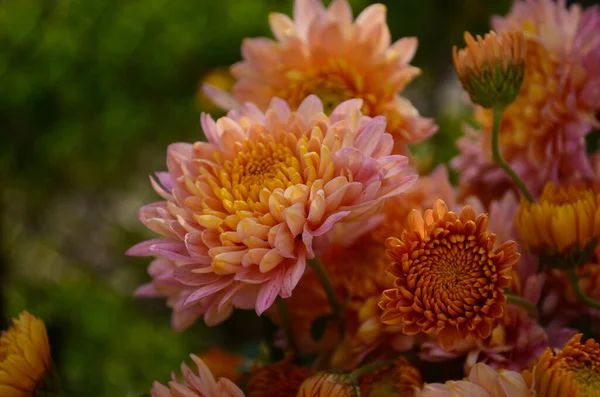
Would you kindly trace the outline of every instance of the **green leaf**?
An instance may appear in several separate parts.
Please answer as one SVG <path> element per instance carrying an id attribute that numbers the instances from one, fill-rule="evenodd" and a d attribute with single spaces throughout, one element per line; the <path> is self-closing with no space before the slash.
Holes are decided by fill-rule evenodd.
<path id="1" fill-rule="evenodd" d="M 313 339 L 318 342 L 323 336 L 326 330 L 328 324 L 331 319 L 331 315 L 325 315 L 315 319 L 311 325 L 310 329 L 310 333 Z"/>

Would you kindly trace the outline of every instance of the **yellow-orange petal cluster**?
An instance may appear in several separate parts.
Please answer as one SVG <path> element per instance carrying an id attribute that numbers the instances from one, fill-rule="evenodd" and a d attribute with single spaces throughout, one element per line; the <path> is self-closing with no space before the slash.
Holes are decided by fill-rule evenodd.
<path id="1" fill-rule="evenodd" d="M 522 242 L 532 250 L 539 253 L 553 255 L 576 254 L 588 250 L 593 250 L 600 236 L 600 194 L 583 185 L 577 186 L 557 187 L 550 182 L 545 187 L 539 200 L 535 203 L 529 203 L 523 200 L 517 212 L 515 222 Z"/>
<path id="2" fill-rule="evenodd" d="M 487 214 L 476 216 L 471 206 L 465 206 L 458 215 L 450 211 L 442 200 L 438 200 L 424 215 L 414 209 L 409 216 L 409 227 L 400 238 L 390 238 L 386 241 L 387 251 L 392 261 L 387 270 L 394 276 L 394 288 L 384 291 L 380 306 L 383 311 L 381 321 L 387 324 L 403 324 L 403 332 L 410 334 L 439 332 L 437 341 L 445 350 L 451 350 L 462 339 L 479 339 L 488 337 L 492 330 L 494 320 L 503 315 L 503 306 L 506 301 L 504 289 L 510 285 L 512 268 L 520 256 L 516 251 L 516 244 L 512 241 L 505 242 L 494 249 L 496 235 L 487 231 Z"/>
<path id="3" fill-rule="evenodd" d="M 18 318 L 13 320 L 13 325 L 6 331 L 2 332 L 0 339 L 0 396 L 7 397 L 26 397 L 41 393 L 52 393 L 57 392 L 49 382 L 52 377 L 52 362 L 49 343 L 44 323 L 27 312 L 22 312 Z"/>
<path id="4" fill-rule="evenodd" d="M 247 397 L 296 397 L 299 391 L 301 384 L 315 372 L 310 369 L 298 366 L 293 363 L 293 356 L 289 355 L 282 360 L 275 363 L 255 366 L 252 371 L 250 377 L 247 387 Z"/>
<path id="5" fill-rule="evenodd" d="M 349 376 L 345 375 L 323 372 L 314 375 L 304 381 L 301 386 L 296 397 L 357 397 L 360 395 L 357 388 L 353 383 Z"/>
<path id="6" fill-rule="evenodd" d="M 434 383 L 426 385 L 417 397 L 521 397 L 528 397 L 533 396 L 526 381 L 522 375 L 517 372 L 504 370 L 496 370 L 482 363 L 478 363 L 471 371 L 467 379 L 459 381 L 449 381 L 444 384 Z"/>
<path id="7" fill-rule="evenodd" d="M 543 353 L 533 371 L 533 378 L 534 388 L 538 397 L 600 397 L 600 345 L 592 339 L 588 339 L 585 343 L 581 343 L 582 334 L 577 334 L 567 343 L 561 351 L 556 354 L 549 348 Z"/>
<path id="8" fill-rule="evenodd" d="M 397 359 L 391 364 L 365 374 L 358 377 L 358 383 L 361 395 L 374 397 L 379 396 L 412 397 L 423 387 L 423 381 L 420 373 L 416 368 L 409 364 L 405 358 L 402 357 Z"/>
<path id="9" fill-rule="evenodd" d="M 357 368 L 365 358 L 384 360 L 395 357 L 401 352 L 410 350 L 415 345 L 415 337 L 402 333 L 402 325 L 388 325 L 381 322 L 382 311 L 378 305 L 381 298 L 381 293 L 363 300 L 353 300 L 348 306 L 346 313 L 346 332 L 342 341 L 336 346 L 331 358 L 331 365 L 335 368 L 349 370 Z"/>
<path id="10" fill-rule="evenodd" d="M 200 119 L 208 142 L 171 145 L 168 152 L 168 172 L 158 174 L 152 186 L 166 200 L 140 208 L 140 218 L 147 227 L 164 236 L 135 245 L 127 253 L 131 255 L 159 257 L 174 263 L 176 268 L 165 268 L 158 277 L 169 286 L 167 294 L 175 310 L 195 309 L 185 315 L 203 315 L 207 324 L 213 325 L 224 320 L 233 308 L 254 309 L 259 315 L 272 305 L 277 296 L 288 298 L 304 273 L 307 259 L 315 257 L 315 249 L 326 240 L 328 232 L 339 222 L 356 222 L 372 217 L 387 200 L 407 189 L 417 176 L 402 174 L 409 160 L 404 156 L 392 154 L 394 144 L 383 117 L 370 118 L 359 112 L 363 101 L 356 99 L 344 102 L 328 116 L 323 111 L 323 104 L 316 96 L 309 96 L 294 112 L 282 99 L 274 98 L 265 113 L 251 103 L 215 121 L 204 113 Z"/>
<path id="11" fill-rule="evenodd" d="M 235 103 L 253 102 L 263 109 L 267 107 L 272 97 L 284 98 L 293 108 L 297 108 L 305 97 L 312 94 L 319 96 L 324 103 L 326 110 L 330 111 L 344 101 L 353 98 L 364 99 L 362 111 L 369 116 L 384 115 L 400 150 L 404 150 L 406 144 L 421 141 L 433 134 L 437 130 L 432 120 L 421 117 L 411 102 L 399 95 L 410 81 L 420 74 L 420 70 L 410 64 L 417 48 L 417 39 L 413 37 L 403 38 L 393 43 L 386 22 L 386 7 L 380 3 L 367 7 L 354 21 L 351 8 L 347 0 L 334 0 L 328 8 L 324 7 L 321 0 L 295 0 L 293 20 L 284 14 L 272 13 L 269 20 L 276 41 L 264 38 L 245 39 L 242 45 L 242 61 L 232 66 L 231 71 L 237 81 L 232 90 L 232 97 L 210 86 L 204 89 L 219 105 L 227 109 L 235 108 Z"/>
<path id="12" fill-rule="evenodd" d="M 483 37 L 477 35 L 475 39 L 469 32 L 465 32 L 464 37 L 467 47 L 457 51 L 457 46 L 453 47 L 453 60 L 460 81 L 463 87 L 469 94 L 472 101 L 486 108 L 499 107 L 504 107 L 513 102 L 518 95 L 523 80 L 526 50 L 525 38 L 522 32 L 518 31 L 505 32 L 500 34 L 492 31 Z"/>

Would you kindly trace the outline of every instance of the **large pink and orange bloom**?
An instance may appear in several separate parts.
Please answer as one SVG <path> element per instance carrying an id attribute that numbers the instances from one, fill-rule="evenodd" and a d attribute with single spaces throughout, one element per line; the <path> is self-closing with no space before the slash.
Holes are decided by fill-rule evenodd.
<path id="1" fill-rule="evenodd" d="M 131 255 L 160 257 L 151 270 L 155 282 L 141 290 L 141 294 L 159 294 L 167 297 L 175 312 L 175 323 L 185 327 L 194 316 L 203 315 L 207 324 L 215 324 L 227 317 L 233 308 L 254 309 L 260 314 L 270 307 L 277 296 L 289 297 L 305 270 L 307 260 L 312 258 L 329 231 L 337 222 L 362 220 L 379 211 L 385 200 L 405 190 L 416 177 L 402 174 L 407 161 L 407 157 L 391 154 L 394 144 L 392 136 L 386 132 L 385 118 L 364 116 L 360 111 L 363 101 L 356 99 L 344 102 L 328 116 L 323 111 L 322 101 L 311 95 L 293 112 L 284 100 L 274 99 L 264 113 L 251 103 L 216 121 L 204 113 L 201 122 L 208 142 L 172 144 L 168 151 L 168 171 L 151 180 L 155 190 L 166 200 L 140 208 L 140 218 L 147 227 L 163 237 L 138 244 L 127 252 Z"/>
<path id="2" fill-rule="evenodd" d="M 600 108 L 600 34 L 600 10 L 597 6 L 586 9 L 577 4 L 566 7 L 566 1 L 538 0 L 516 1 L 507 17 L 494 17 L 491 27 L 499 33 L 518 30 L 524 32 L 526 41 L 525 72 L 522 88 L 516 100 L 506 108 L 500 129 L 500 147 L 501 153 L 534 194 L 538 194 L 546 182 L 557 182 L 578 176 L 593 177 L 592 165 L 586 153 L 585 138 L 592 130 L 600 125 L 596 115 Z M 462 154 L 454 160 L 453 165 L 461 174 L 461 184 L 467 187 L 484 186 L 487 191 L 503 185 L 510 179 L 496 166 L 492 165 L 491 158 L 490 139 L 492 119 L 491 112 L 478 108 L 475 116 L 482 126 L 482 134 L 468 131 L 468 135 L 457 143 Z"/>
<path id="3" fill-rule="evenodd" d="M 313 94 L 319 96 L 328 112 L 344 101 L 353 98 L 363 99 L 362 112 L 369 116 L 386 116 L 389 131 L 397 142 L 397 150 L 405 151 L 405 144 L 422 141 L 434 133 L 436 128 L 431 119 L 423 118 L 410 102 L 399 95 L 407 84 L 420 74 L 420 70 L 409 63 L 417 50 L 417 39 L 413 37 L 403 38 L 393 43 L 386 21 L 386 7 L 381 4 L 370 5 L 353 21 L 352 11 L 347 0 L 333 0 L 329 8 L 325 8 L 320 0 L 295 0 L 293 20 L 284 14 L 272 13 L 269 20 L 275 39 L 257 38 L 244 40 L 242 47 L 242 61 L 232 66 L 231 71 L 236 80 L 231 95 L 210 86 L 205 86 L 205 91 L 224 109 L 234 109 L 244 102 L 252 102 L 262 109 L 267 109 L 272 97 L 279 97 L 287 101 L 293 109 L 297 108 L 307 95 Z"/>

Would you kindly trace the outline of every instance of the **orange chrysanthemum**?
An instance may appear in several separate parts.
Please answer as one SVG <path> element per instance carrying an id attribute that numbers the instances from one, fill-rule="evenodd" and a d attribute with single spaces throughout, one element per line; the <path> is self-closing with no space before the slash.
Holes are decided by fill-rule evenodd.
<path id="1" fill-rule="evenodd" d="M 593 249 L 600 237 L 600 194 L 583 186 L 556 187 L 553 183 L 549 183 L 545 187 L 537 203 L 529 203 L 523 200 L 516 215 L 516 225 L 520 235 L 520 240 L 532 250 L 543 254 L 552 255 L 578 254 L 585 250 Z"/>
<path id="2" fill-rule="evenodd" d="M 480 339 L 490 335 L 494 319 L 502 316 L 506 298 L 504 289 L 510 285 L 512 268 L 520 256 L 516 251 L 516 244 L 511 240 L 494 249 L 495 235 L 486 231 L 487 215 L 476 216 L 471 206 L 465 206 L 458 215 L 450 211 L 442 200 L 437 200 L 432 210 L 427 210 L 424 215 L 414 209 L 409 216 L 409 227 L 400 238 L 389 238 L 386 242 L 388 254 L 393 261 L 387 270 L 395 277 L 394 288 L 384 291 L 380 306 L 383 310 L 382 321 L 387 324 L 404 324 L 403 332 L 410 334 L 439 332 L 438 341 L 444 349 L 451 350 L 462 339 L 471 338 Z"/>
<path id="3" fill-rule="evenodd" d="M 408 363 L 406 359 L 402 357 L 396 360 L 391 364 L 358 377 L 358 383 L 361 395 L 368 396 L 383 396 L 412 397 L 423 385 L 423 381 L 421 375 L 417 369 Z"/>
<path id="4" fill-rule="evenodd" d="M 40 394 L 54 395 L 57 391 L 52 371 L 52 363 L 47 333 L 44 323 L 27 312 L 22 312 L 17 319 L 14 319 L 12 327 L 2 333 L 0 337 L 0 395 L 4 397 L 25 397 Z"/>
<path id="5" fill-rule="evenodd" d="M 230 353 L 219 348 L 212 348 L 198 356 L 209 369 L 216 379 L 223 378 L 229 379 L 236 384 L 240 384 L 244 378 L 244 373 L 237 371 L 244 361 L 244 357 Z"/>
<path id="6" fill-rule="evenodd" d="M 504 158 L 525 182 L 529 189 L 535 195 L 541 191 L 545 183 L 551 181 L 559 183 L 579 175 L 593 178 L 593 170 L 586 149 L 585 137 L 599 125 L 596 115 L 600 107 L 600 37 L 597 33 L 600 29 L 600 10 L 597 6 L 584 9 L 578 4 L 567 6 L 566 0 L 523 0 L 515 2 L 509 14 L 504 17 L 495 17 L 492 21 L 492 27 L 498 32 L 523 31 L 526 41 L 525 72 L 520 93 L 516 100 L 505 109 L 500 130 L 500 149 Z M 490 142 L 493 112 L 479 108 L 476 112 L 476 118 L 483 128 L 483 133 L 472 134 L 458 141 L 461 155 L 452 162 L 461 175 L 461 184 L 467 186 L 480 186 L 485 190 L 493 190 L 510 179 L 496 166 L 492 166 Z"/>
<path id="7" fill-rule="evenodd" d="M 470 33 L 465 32 L 464 36 L 467 48 L 457 51 L 457 46 L 453 47 L 453 60 L 460 81 L 463 87 L 469 94 L 473 102 L 487 108 L 498 106 L 503 107 L 513 102 L 518 94 L 523 80 L 525 53 L 525 39 L 522 32 L 515 31 L 503 33 L 499 35 L 492 31 L 483 37 L 478 35 L 476 41 Z"/>
<path id="8" fill-rule="evenodd" d="M 408 100 L 399 96 L 406 85 L 420 73 L 419 69 L 409 64 L 417 49 L 417 39 L 413 37 L 401 39 L 392 44 L 386 20 L 386 7 L 378 3 L 365 9 L 353 22 L 352 11 L 347 0 L 336 0 L 326 9 L 320 0 L 296 0 L 294 4 L 294 20 L 280 13 L 272 13 L 269 20 L 276 42 L 265 38 L 247 39 L 242 44 L 243 61 L 232 66 L 231 70 L 236 80 L 231 96 L 210 86 L 204 88 L 222 108 L 231 109 L 246 101 L 255 102 L 262 110 L 267 107 L 272 97 L 282 97 L 295 109 L 307 95 L 313 94 L 319 96 L 329 110 L 346 100 L 359 97 L 364 100 L 362 111 L 369 116 L 382 115 L 386 117 L 390 130 L 401 149 L 408 143 L 418 142 L 432 135 L 437 130 L 431 119 L 423 119 Z"/>
<path id="9" fill-rule="evenodd" d="M 289 355 L 281 361 L 275 363 L 261 366 L 257 365 L 252 370 L 247 388 L 247 397 L 296 397 L 301 385 L 314 371 L 304 367 L 296 366 L 293 362 L 293 357 Z"/>
<path id="10" fill-rule="evenodd" d="M 533 371 L 534 388 L 538 396 L 543 397 L 600 397 L 600 345 L 592 339 L 588 339 L 585 344 L 581 344 L 582 334 L 577 334 L 568 342 L 562 350 L 556 354 L 549 348 L 543 353 Z"/>

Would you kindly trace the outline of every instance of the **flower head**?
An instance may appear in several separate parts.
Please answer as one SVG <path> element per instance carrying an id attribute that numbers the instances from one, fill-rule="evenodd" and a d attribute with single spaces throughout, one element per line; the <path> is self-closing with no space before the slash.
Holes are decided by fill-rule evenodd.
<path id="1" fill-rule="evenodd" d="M 313 258 L 327 232 L 339 221 L 358 221 L 369 217 L 379 210 L 386 200 L 405 190 L 415 175 L 401 176 L 408 158 L 392 154 L 393 140 L 382 117 L 371 118 L 360 114 L 361 100 L 353 100 L 343 103 L 327 116 L 319 99 L 311 95 L 293 112 L 283 100 L 274 99 L 265 114 L 250 103 L 215 122 L 207 115 L 202 115 L 202 126 L 209 142 L 171 145 L 168 155 L 169 172 L 160 174 L 152 186 L 166 201 L 142 207 L 139 218 L 151 229 L 165 237 L 144 242 L 130 249 L 128 254 L 143 256 L 155 255 L 177 264 L 172 274 L 186 296 L 181 309 L 194 307 L 214 324 L 228 316 L 232 307 L 255 309 L 259 315 L 269 308 L 277 296 L 288 299 L 304 272 L 307 259 Z M 175 299 L 181 303 L 181 294 Z"/>
<path id="2" fill-rule="evenodd" d="M 543 353 L 533 371 L 534 387 L 539 396 L 574 397 L 600 396 L 600 345 L 592 339 L 588 339 L 585 344 L 581 344 L 582 334 L 577 334 L 567 343 L 561 351 L 555 354 L 549 348 Z"/>
<path id="3" fill-rule="evenodd" d="M 600 237 L 600 194 L 584 186 L 557 187 L 550 182 L 545 187 L 537 203 L 529 203 L 522 200 L 516 216 L 516 224 L 522 242 L 533 251 L 550 256 L 571 256 L 575 262 L 568 265 L 583 265 L 591 259 L 591 255 Z M 579 258 L 582 254 L 584 258 Z"/>
<path id="4" fill-rule="evenodd" d="M 517 99 L 505 109 L 500 129 L 500 149 L 503 157 L 526 184 L 530 191 L 535 195 L 539 194 L 545 183 L 552 181 L 558 183 L 578 175 L 593 177 L 593 170 L 586 152 L 585 137 L 599 124 L 596 115 L 600 107 L 600 37 L 597 33 L 600 28 L 600 10 L 597 6 L 584 9 L 578 4 L 567 6 L 565 0 L 516 0 L 509 14 L 504 17 L 495 17 L 492 21 L 492 28 L 501 35 L 505 32 L 523 31 L 526 41 L 525 72 L 521 89 Z M 496 190 L 499 185 L 505 185 L 510 179 L 496 166 L 491 166 L 491 151 L 489 146 L 492 123 L 492 112 L 479 108 L 476 112 L 476 118 L 483 128 L 482 133 L 462 139 L 459 144 L 461 155 L 452 163 L 461 175 L 461 184 L 467 186 L 480 186 L 487 190 Z"/>
<path id="5" fill-rule="evenodd" d="M 323 372 L 314 375 L 304 381 L 301 386 L 297 395 L 297 397 L 358 397 L 359 395 L 356 387 L 348 376 L 345 375 Z"/>
<path id="6" fill-rule="evenodd" d="M 278 362 L 261 366 L 257 365 L 252 370 L 247 388 L 248 397 L 296 397 L 299 391 L 301 384 L 315 372 L 305 367 L 296 366 L 293 362 L 293 357 L 289 355 L 282 360 Z"/>
<path id="7" fill-rule="evenodd" d="M 196 371 L 191 370 L 184 362 L 181 366 L 181 371 L 187 385 L 179 381 L 174 373 L 172 375 L 172 380 L 168 383 L 168 387 L 156 382 L 154 382 L 151 392 L 151 397 L 245 397 L 244 393 L 231 381 L 225 378 L 221 378 L 217 380 L 203 361 L 195 355 L 190 355 L 196 366 Z"/>
<path id="8" fill-rule="evenodd" d="M 27 312 L 22 312 L 17 319 L 13 319 L 13 324 L 7 331 L 3 331 L 0 337 L 0 394 L 4 397 L 25 397 L 34 395 L 38 392 L 52 393 L 56 391 L 52 382 L 52 363 L 47 333 L 44 323 Z"/>
<path id="9" fill-rule="evenodd" d="M 449 381 L 444 384 L 434 383 L 426 385 L 423 389 L 419 397 L 460 397 L 464 396 L 475 397 L 528 397 L 532 395 L 524 378 L 518 372 L 503 370 L 497 371 L 482 363 L 478 363 L 471 371 L 467 380 L 459 381 Z"/>
<path id="10" fill-rule="evenodd" d="M 419 69 L 409 64 L 416 51 L 417 39 L 413 37 L 401 39 L 392 44 L 388 27 L 386 23 L 386 7 L 378 3 L 367 8 L 353 21 L 352 12 L 347 0 L 334 0 L 326 10 L 321 0 L 295 0 L 293 20 L 284 14 L 272 13 L 269 20 L 276 41 L 263 38 L 246 39 L 242 45 L 243 61 L 232 66 L 231 72 L 237 80 L 232 91 L 233 97 L 208 85 L 205 90 L 219 104 L 227 109 L 235 108 L 237 103 L 254 102 L 262 109 L 266 109 L 272 97 L 284 98 L 294 110 L 310 93 L 319 96 L 328 112 L 349 98 L 363 98 L 362 112 L 369 116 L 384 115 L 388 121 L 388 127 L 401 149 L 407 144 L 420 141 L 432 135 L 437 130 L 431 120 L 423 118 L 408 100 L 398 95 L 410 81 L 420 74 Z"/>
<path id="11" fill-rule="evenodd" d="M 409 227 L 400 238 L 390 238 L 385 242 L 392 262 L 387 269 L 395 277 L 394 288 L 384 291 L 380 306 L 383 310 L 382 321 L 387 324 L 404 324 L 403 332 L 409 334 L 439 332 L 438 341 L 444 349 L 451 350 L 462 339 L 479 339 L 488 337 L 491 333 L 494 319 L 502 316 L 506 298 L 504 290 L 510 285 L 512 266 L 520 259 L 513 241 L 506 242 L 494 249 L 496 236 L 486 231 L 487 215 L 476 216 L 471 206 L 465 206 L 458 215 L 450 211 L 442 200 L 438 200 L 431 210 L 427 210 L 424 215 L 414 209 L 409 216 Z"/>
<path id="12" fill-rule="evenodd" d="M 516 31 L 503 33 L 499 35 L 492 31 L 483 37 L 478 35 L 475 40 L 470 33 L 465 32 L 464 36 L 467 48 L 457 51 L 456 45 L 453 49 L 453 61 L 463 88 L 468 92 L 473 102 L 487 108 L 497 106 L 504 107 L 513 102 L 518 95 L 523 80 L 525 53 L 525 39 L 522 32 Z"/>

